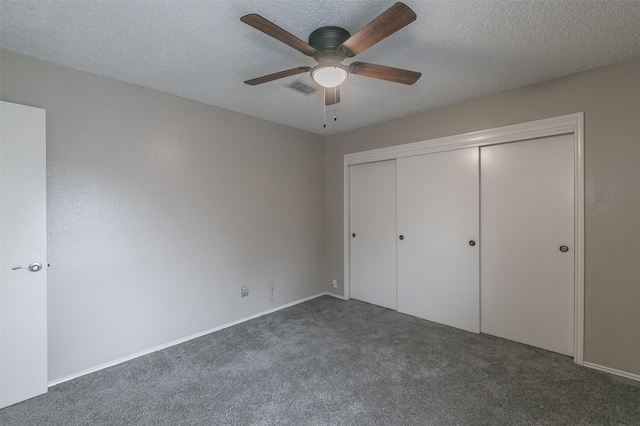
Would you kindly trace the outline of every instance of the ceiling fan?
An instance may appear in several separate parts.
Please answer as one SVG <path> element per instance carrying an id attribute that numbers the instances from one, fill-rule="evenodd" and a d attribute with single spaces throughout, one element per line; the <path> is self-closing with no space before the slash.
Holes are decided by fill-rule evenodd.
<path id="1" fill-rule="evenodd" d="M 397 2 L 384 12 L 352 36 L 346 29 L 332 26 L 321 27 L 312 32 L 307 43 L 259 15 L 249 14 L 239 18 L 242 22 L 284 43 L 306 55 L 314 58 L 319 63 L 314 67 L 302 66 L 244 81 L 249 85 L 256 85 L 309 71 L 313 80 L 325 89 L 325 105 L 331 105 L 340 102 L 340 92 L 339 85 L 351 74 L 380 79 L 410 85 L 416 82 L 423 75 L 418 72 L 370 63 L 354 62 L 348 65 L 341 64 L 344 59 L 353 57 L 414 21 L 417 17 L 414 11 L 401 2 Z"/>

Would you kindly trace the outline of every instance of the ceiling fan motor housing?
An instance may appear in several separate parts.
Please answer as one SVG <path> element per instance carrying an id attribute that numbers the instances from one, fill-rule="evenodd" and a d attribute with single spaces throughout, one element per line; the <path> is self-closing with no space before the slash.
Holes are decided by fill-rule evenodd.
<path id="1" fill-rule="evenodd" d="M 317 29 L 310 34 L 309 39 L 309 44 L 318 51 L 313 56 L 318 62 L 332 60 L 339 63 L 346 57 L 338 51 L 338 47 L 345 41 L 351 37 L 350 33 L 346 30 L 342 28 L 333 26 L 325 26 Z"/>

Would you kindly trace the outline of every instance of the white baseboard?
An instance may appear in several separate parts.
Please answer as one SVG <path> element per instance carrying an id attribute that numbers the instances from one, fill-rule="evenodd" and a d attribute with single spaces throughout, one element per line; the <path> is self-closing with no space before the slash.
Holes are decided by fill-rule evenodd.
<path id="1" fill-rule="evenodd" d="M 325 292 L 324 294 L 329 296 L 337 298 L 343 300 L 348 300 L 343 296 L 339 295 L 329 292 Z"/>
<path id="2" fill-rule="evenodd" d="M 640 375 L 611 368 L 587 362 L 583 362 L 583 366 L 594 369 L 602 371 L 627 378 L 636 381 L 640 381 Z"/>
<path id="3" fill-rule="evenodd" d="M 327 292 L 323 292 L 276 307 L 235 321 L 231 322 L 179 339 L 148 349 L 105 363 L 86 369 L 74 374 L 53 380 L 48 383 L 48 388 L 70 380 L 113 366 L 114 366 L 133 359 L 186 342 L 223 329 L 281 310 L 328 294 Z M 340 296 L 332 295 L 332 296 L 340 298 Z"/>
<path id="4" fill-rule="evenodd" d="M 343 296 L 325 291 L 325 292 L 314 295 L 285 304 L 235 321 L 231 322 L 179 339 L 124 357 L 86 369 L 74 374 L 61 378 L 53 380 L 48 383 L 48 387 L 50 387 L 109 367 L 114 366 L 133 359 L 189 341 L 220 330 L 281 310 L 296 305 L 325 295 L 337 298 L 343 300 L 348 300 Z M 611 368 L 588 362 L 582 362 L 583 366 L 623 377 L 640 382 L 640 375 Z"/>

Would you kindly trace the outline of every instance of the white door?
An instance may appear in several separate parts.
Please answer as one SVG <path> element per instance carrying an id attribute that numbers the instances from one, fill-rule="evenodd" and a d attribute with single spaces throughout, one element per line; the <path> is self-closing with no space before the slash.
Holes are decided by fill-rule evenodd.
<path id="1" fill-rule="evenodd" d="M 46 210 L 46 175 L 45 110 L 1 101 L 0 112 L 0 408 L 10 405 L 47 392 L 47 339 Z M 17 267 L 29 268 L 31 264 L 31 269 L 13 269 Z"/>
<path id="2" fill-rule="evenodd" d="M 481 219 L 482 241 L 481 266 L 481 331 L 486 333 L 568 355 L 573 355 L 574 345 L 574 148 L 573 134 L 485 147 L 481 148 Z"/>
<path id="3" fill-rule="evenodd" d="M 398 208 L 398 311 L 436 322 L 474 332 L 479 332 L 479 171 L 478 147 L 397 159 Z"/>
<path id="4" fill-rule="evenodd" d="M 355 299 L 396 310 L 396 175 L 395 160 L 383 161 L 350 166 L 350 226 L 351 236 L 350 253 L 351 265 L 350 269 L 351 297 Z"/>

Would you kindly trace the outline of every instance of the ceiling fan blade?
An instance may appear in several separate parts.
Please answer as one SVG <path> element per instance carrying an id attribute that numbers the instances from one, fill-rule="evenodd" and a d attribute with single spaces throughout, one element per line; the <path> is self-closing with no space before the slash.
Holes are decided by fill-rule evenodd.
<path id="1" fill-rule="evenodd" d="M 397 2 L 355 34 L 348 39 L 339 47 L 339 51 L 347 57 L 353 57 L 414 21 L 417 17 L 414 11 L 401 2 Z"/>
<path id="2" fill-rule="evenodd" d="M 336 104 L 340 102 L 340 91 L 339 87 L 335 87 L 333 88 L 326 88 L 325 91 L 325 105 L 331 105 Z"/>
<path id="3" fill-rule="evenodd" d="M 250 26 L 284 43 L 306 55 L 311 56 L 316 52 L 316 49 L 290 33 L 259 15 L 255 14 L 248 14 L 240 18 L 241 21 Z"/>
<path id="4" fill-rule="evenodd" d="M 309 67 L 298 67 L 292 69 L 286 70 L 245 81 L 244 83 L 253 86 L 261 84 L 282 78 L 306 72 L 310 71 L 312 69 Z"/>
<path id="5" fill-rule="evenodd" d="M 421 77 L 422 73 L 413 71 L 380 65 L 360 62 L 355 62 L 349 65 L 350 73 L 358 75 L 385 80 L 408 85 L 412 85 Z"/>

